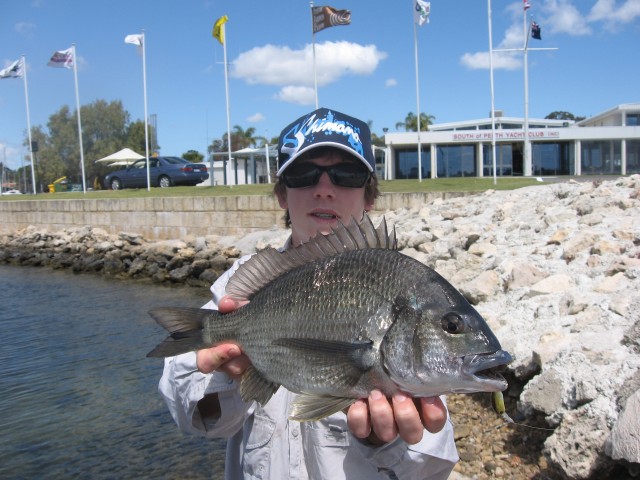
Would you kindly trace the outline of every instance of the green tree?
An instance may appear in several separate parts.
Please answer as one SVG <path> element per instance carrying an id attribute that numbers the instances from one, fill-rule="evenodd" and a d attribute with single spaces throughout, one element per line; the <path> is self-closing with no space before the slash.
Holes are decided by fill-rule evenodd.
<path id="1" fill-rule="evenodd" d="M 204 155 L 199 152 L 195 150 L 188 150 L 188 151 L 182 154 L 182 159 L 183 158 L 193 163 L 200 163 L 204 160 Z"/>
<path id="2" fill-rule="evenodd" d="M 373 123 L 370 119 L 367 123 L 367 124 L 371 132 L 371 137 L 372 145 L 376 146 L 383 147 L 385 146 L 385 142 L 383 137 L 379 137 L 376 133 L 373 132 L 373 128 L 372 125 Z"/>
<path id="3" fill-rule="evenodd" d="M 568 120 L 572 120 L 578 122 L 585 119 L 587 117 L 577 117 L 572 114 L 572 113 L 564 111 L 553 111 L 545 117 L 545 119 Z"/>
<path id="4" fill-rule="evenodd" d="M 404 128 L 404 130 L 408 132 L 410 131 L 417 132 L 418 129 L 417 124 L 417 116 L 413 112 L 409 112 L 406 117 L 404 121 L 398 122 L 395 124 L 396 129 Z M 429 125 L 433 124 L 433 120 L 435 120 L 435 116 L 426 114 L 424 112 L 420 114 L 420 127 L 421 131 L 427 131 Z"/>
<path id="5" fill-rule="evenodd" d="M 253 126 L 245 130 L 240 126 L 236 124 L 231 132 L 231 152 L 250 147 L 255 147 L 258 140 L 265 137 L 255 137 L 254 135 L 256 130 Z M 215 139 L 207 149 L 209 154 L 220 152 L 228 152 L 228 139 L 229 135 L 225 132 L 221 139 Z"/>
<path id="6" fill-rule="evenodd" d="M 126 138 L 125 147 L 127 147 L 142 155 L 146 155 L 146 146 L 144 122 L 141 120 L 137 120 L 128 124 L 126 131 Z M 151 148 L 151 140 L 153 133 L 153 129 L 152 125 L 148 125 L 147 129 L 149 138 L 149 148 Z M 158 153 L 158 151 L 149 151 L 149 155 L 152 156 Z M 157 146 L 158 150 L 161 147 Z"/>
<path id="7" fill-rule="evenodd" d="M 78 137 L 77 114 L 65 105 L 49 117 L 46 130 L 41 126 L 32 127 L 32 139 L 38 142 L 39 150 L 36 156 L 36 171 L 37 183 L 45 186 L 64 175 L 73 183 L 82 184 L 82 169 L 80 163 L 80 151 Z M 126 146 L 131 128 L 129 124 L 129 115 L 120 101 L 107 102 L 103 100 L 98 100 L 93 103 L 81 107 L 82 135 L 85 177 L 88 187 L 91 187 L 95 178 L 102 178 L 110 168 L 106 165 L 95 161 L 117 151 Z"/>

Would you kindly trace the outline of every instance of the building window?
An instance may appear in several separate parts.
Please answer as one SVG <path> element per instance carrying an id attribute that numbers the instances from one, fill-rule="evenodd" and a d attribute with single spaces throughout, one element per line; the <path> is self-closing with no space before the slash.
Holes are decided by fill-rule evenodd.
<path id="1" fill-rule="evenodd" d="M 395 179 L 418 179 L 418 153 L 416 148 L 413 149 L 397 149 L 395 152 Z M 424 146 L 421 153 L 422 171 L 422 178 L 427 178 L 431 177 L 431 157 L 430 146 Z"/>
<path id="2" fill-rule="evenodd" d="M 626 156 L 627 163 L 626 174 L 636 174 L 640 173 L 640 140 L 626 140 Z"/>
<path id="3" fill-rule="evenodd" d="M 621 174 L 621 143 L 618 139 L 614 141 L 583 141 L 581 153 L 581 167 L 583 175 L 606 174 Z"/>
<path id="4" fill-rule="evenodd" d="M 626 126 L 639 126 L 640 124 L 640 114 L 627 114 L 626 117 Z"/>
<path id="5" fill-rule="evenodd" d="M 532 173 L 537 176 L 554 175 L 574 175 L 574 146 L 573 142 L 546 142 L 542 143 L 532 143 Z"/>
<path id="6" fill-rule="evenodd" d="M 477 176 L 475 145 L 443 145 L 437 147 L 437 171 L 438 177 L 462 177 Z"/>
<path id="7" fill-rule="evenodd" d="M 523 175 L 522 143 L 501 143 L 496 145 L 496 176 L 519 176 Z M 483 176 L 493 176 L 492 146 L 490 144 L 483 144 Z"/>

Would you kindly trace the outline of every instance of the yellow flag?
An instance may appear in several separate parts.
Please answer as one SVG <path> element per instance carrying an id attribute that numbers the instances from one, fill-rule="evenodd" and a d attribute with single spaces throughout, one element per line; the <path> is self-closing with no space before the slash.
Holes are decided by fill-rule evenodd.
<path id="1" fill-rule="evenodd" d="M 225 39 L 224 29 L 224 25 L 228 20 L 228 16 L 224 15 L 217 20 L 214 25 L 212 33 L 213 37 L 217 39 L 220 43 L 224 45 Z"/>

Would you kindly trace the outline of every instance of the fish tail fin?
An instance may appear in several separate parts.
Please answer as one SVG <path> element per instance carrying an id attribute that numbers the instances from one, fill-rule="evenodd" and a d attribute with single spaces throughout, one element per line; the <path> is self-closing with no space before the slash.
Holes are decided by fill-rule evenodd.
<path id="1" fill-rule="evenodd" d="M 183 308 L 165 307 L 163 308 L 154 308 L 147 313 L 160 325 L 167 330 L 171 335 L 167 338 L 146 355 L 149 357 L 164 357 L 173 356 L 202 348 L 207 346 L 203 339 L 204 320 L 209 316 L 219 313 L 211 310 L 192 308 Z"/>

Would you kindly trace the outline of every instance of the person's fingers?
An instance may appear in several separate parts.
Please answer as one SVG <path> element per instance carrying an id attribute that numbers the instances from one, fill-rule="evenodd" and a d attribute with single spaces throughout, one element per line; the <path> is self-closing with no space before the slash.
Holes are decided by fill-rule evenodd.
<path id="1" fill-rule="evenodd" d="M 422 420 L 416 404 L 412 398 L 402 392 L 398 392 L 393 395 L 392 400 L 393 411 L 395 422 L 397 426 L 400 437 L 408 444 L 417 444 L 422 438 L 424 429 Z"/>
<path id="2" fill-rule="evenodd" d="M 225 344 L 199 350 L 196 354 L 196 364 L 199 371 L 203 373 L 210 373 L 220 368 L 224 364 L 235 358 L 239 357 L 241 354 L 240 348 L 236 345 L 232 344 Z"/>
<path id="3" fill-rule="evenodd" d="M 347 423 L 350 430 L 357 438 L 363 439 L 368 437 L 371 432 L 371 424 L 369 416 L 369 411 L 366 402 L 363 400 L 358 400 L 349 407 L 347 414 Z"/>
<path id="4" fill-rule="evenodd" d="M 386 443 L 395 439 L 398 434 L 398 429 L 394 420 L 394 415 L 392 406 L 387 398 L 378 390 L 374 390 L 369 394 L 368 403 L 371 420 L 372 430 L 381 441 Z"/>
<path id="5" fill-rule="evenodd" d="M 240 301 L 233 298 L 225 294 L 220 300 L 218 304 L 218 311 L 221 313 L 229 313 L 243 306 L 250 302 L 246 301 Z"/>
<path id="6" fill-rule="evenodd" d="M 431 433 L 436 433 L 443 429 L 447 420 L 447 410 L 442 400 L 438 397 L 425 397 L 420 399 L 420 407 L 423 424 L 426 429 Z"/>
<path id="7" fill-rule="evenodd" d="M 251 363 L 249 359 L 246 355 L 243 354 L 238 357 L 234 358 L 220 366 L 218 370 L 222 371 L 226 373 L 231 377 L 236 380 L 240 380 L 240 379 Z"/>

